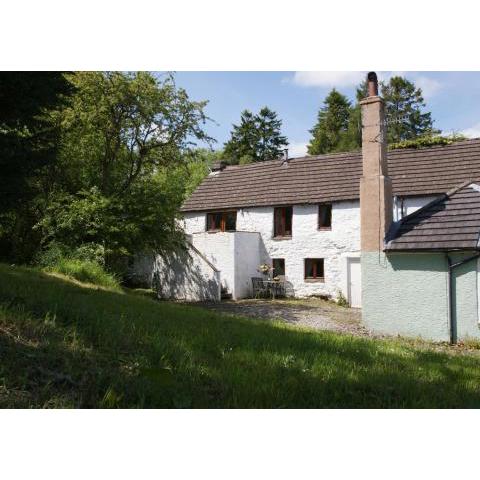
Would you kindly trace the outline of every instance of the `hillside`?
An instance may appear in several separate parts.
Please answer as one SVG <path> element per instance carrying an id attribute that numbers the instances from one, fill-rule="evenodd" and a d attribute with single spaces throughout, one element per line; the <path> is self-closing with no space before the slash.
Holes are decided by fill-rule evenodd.
<path id="1" fill-rule="evenodd" d="M 0 265 L 0 407 L 275 407 L 480 407 L 480 355 L 475 348 L 469 350 L 402 340 L 379 340 L 297 329 L 276 323 L 223 316 L 199 307 L 160 302 L 138 294 L 103 289 L 25 268 Z"/>

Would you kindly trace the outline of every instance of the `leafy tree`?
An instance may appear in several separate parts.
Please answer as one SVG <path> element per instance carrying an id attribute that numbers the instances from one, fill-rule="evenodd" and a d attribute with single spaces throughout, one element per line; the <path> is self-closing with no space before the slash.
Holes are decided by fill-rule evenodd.
<path id="1" fill-rule="evenodd" d="M 189 150 L 194 144 L 193 140 L 213 141 L 201 128 L 207 119 L 203 111 L 206 102 L 192 102 L 183 89 L 177 89 L 171 75 L 161 82 L 145 71 L 131 74 L 118 72 L 81 72 L 67 77 L 77 91 L 68 101 L 66 106 L 50 114 L 51 120 L 62 125 L 61 154 L 63 165 L 71 177 L 63 179 L 74 189 L 96 186 L 103 195 L 123 195 L 138 178 L 152 173 L 156 168 L 174 164 L 181 160 L 180 152 Z"/>
<path id="2" fill-rule="evenodd" d="M 405 140 L 409 140 L 428 135 L 439 133 L 439 130 L 433 130 L 433 123 L 430 112 L 424 112 L 423 109 L 426 105 L 423 98 L 421 89 L 415 87 L 414 83 L 403 77 L 397 76 L 391 78 L 388 82 L 381 85 L 381 94 L 385 101 L 386 117 L 388 122 L 387 137 L 388 143 L 400 142 Z"/>
<path id="3" fill-rule="evenodd" d="M 308 153 L 313 155 L 350 150 L 355 145 L 354 134 L 354 123 L 350 124 L 350 119 L 352 110 L 350 101 L 335 89 L 333 89 L 326 98 L 323 106 L 319 111 L 316 125 L 310 131 L 312 138 L 308 146 Z"/>
<path id="4" fill-rule="evenodd" d="M 214 163 L 223 160 L 224 156 L 223 150 L 215 150 L 215 151 L 203 148 L 199 148 L 190 151 L 185 154 L 182 165 L 178 167 L 175 173 L 180 179 L 181 182 L 184 187 L 184 196 L 185 198 L 189 196 L 209 173 L 211 168 Z"/>
<path id="5" fill-rule="evenodd" d="M 276 113 L 267 107 L 263 107 L 256 116 L 251 111 L 245 110 L 241 113 L 240 125 L 233 125 L 230 141 L 226 142 L 224 152 L 226 159 L 235 164 L 239 163 L 243 164 L 274 159 L 280 157 L 283 150 L 288 144 L 287 138 L 281 134 L 282 121 L 278 118 Z"/>
<path id="6" fill-rule="evenodd" d="M 44 244 L 54 241 L 70 244 L 95 243 L 103 245 L 109 257 L 129 255 L 144 249 L 160 250 L 172 248 L 177 245 L 180 237 L 175 218 L 184 196 L 185 185 L 180 182 L 181 177 L 174 174 L 198 140 L 209 142 L 214 141 L 202 129 L 207 119 L 203 110 L 207 102 L 192 102 L 184 90 L 176 87 L 173 76 L 160 80 L 145 72 L 133 73 L 109 72 L 80 72 L 66 77 L 75 89 L 63 106 L 48 113 L 50 123 L 61 126 L 57 167 L 47 201 L 47 212 L 37 228 L 42 232 Z"/>
<path id="7" fill-rule="evenodd" d="M 61 100 L 61 96 L 67 94 L 71 88 L 61 72 L 1 72 L 0 77 L 0 167 L 2 178 L 0 185 L 0 248 L 1 256 L 10 260 L 23 262 L 31 257 L 37 241 L 36 233 L 31 230 L 40 213 L 35 197 L 39 195 L 42 186 L 38 179 L 39 172 L 52 167 L 56 161 L 56 141 L 58 130 L 55 125 L 50 125 L 41 118 L 45 110 L 57 106 Z"/>

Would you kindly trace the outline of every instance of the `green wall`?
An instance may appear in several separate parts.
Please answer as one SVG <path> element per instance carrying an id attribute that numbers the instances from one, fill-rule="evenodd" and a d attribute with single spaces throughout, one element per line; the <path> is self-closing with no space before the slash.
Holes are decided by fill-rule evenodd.
<path id="1" fill-rule="evenodd" d="M 382 252 L 363 252 L 361 257 L 362 267 L 362 316 L 367 328 L 379 333 L 418 337 L 440 341 L 448 341 L 450 337 L 448 317 L 448 271 L 445 253 L 398 253 L 386 255 Z M 453 276 L 454 308 L 457 325 L 458 339 L 470 337 L 480 338 L 480 331 L 478 326 L 477 261 L 473 260 L 455 270 Z M 469 257 L 472 253 L 451 255 L 454 261 Z"/>

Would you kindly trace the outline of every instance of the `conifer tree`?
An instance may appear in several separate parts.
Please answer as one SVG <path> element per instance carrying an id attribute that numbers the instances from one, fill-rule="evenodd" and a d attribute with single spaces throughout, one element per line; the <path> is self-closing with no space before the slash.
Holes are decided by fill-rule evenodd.
<path id="1" fill-rule="evenodd" d="M 226 142 L 224 151 L 226 159 L 233 164 L 241 164 L 269 160 L 277 158 L 281 155 L 283 150 L 288 144 L 287 138 L 281 134 L 281 128 L 282 122 L 278 118 L 276 113 L 267 107 L 263 107 L 256 116 L 251 111 L 245 110 L 241 113 L 240 125 L 233 125 L 230 141 Z"/>
<path id="2" fill-rule="evenodd" d="M 388 122 L 387 137 L 388 143 L 400 142 L 406 140 L 412 140 L 419 137 L 440 133 L 440 131 L 433 129 L 433 121 L 431 117 L 431 113 L 423 111 L 425 104 L 421 89 L 416 87 L 414 83 L 401 76 L 396 76 L 391 78 L 388 82 L 381 85 L 381 93 L 385 103 L 386 117 Z"/>
<path id="3" fill-rule="evenodd" d="M 312 138 L 308 147 L 308 153 L 312 155 L 324 154 L 324 153 L 344 151 L 354 148 L 354 138 L 349 126 L 352 108 L 349 100 L 335 89 L 333 89 L 326 98 L 324 102 L 324 106 L 319 110 L 317 123 L 310 132 L 312 134 Z"/>

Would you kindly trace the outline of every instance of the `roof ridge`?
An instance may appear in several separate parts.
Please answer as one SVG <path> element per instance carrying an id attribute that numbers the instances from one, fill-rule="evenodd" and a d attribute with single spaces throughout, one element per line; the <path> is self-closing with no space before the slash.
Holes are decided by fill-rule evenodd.
<path id="1" fill-rule="evenodd" d="M 467 144 L 476 142 L 480 143 L 480 137 L 455 141 L 449 144 L 424 146 L 426 147 L 393 149 L 387 151 L 387 155 L 391 154 L 398 155 L 403 153 L 419 151 L 424 152 L 431 150 L 435 150 L 449 148 L 453 148 Z M 363 155 L 361 149 L 357 150 L 338 152 L 334 152 L 316 155 L 305 155 L 297 157 L 290 157 L 287 162 L 302 160 L 333 159 L 339 157 L 355 157 Z M 281 157 L 278 158 L 244 164 L 239 164 L 227 165 L 224 171 L 232 168 L 239 169 L 250 167 L 258 167 L 267 164 L 272 164 L 275 162 L 282 162 L 286 161 Z"/>

